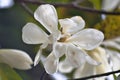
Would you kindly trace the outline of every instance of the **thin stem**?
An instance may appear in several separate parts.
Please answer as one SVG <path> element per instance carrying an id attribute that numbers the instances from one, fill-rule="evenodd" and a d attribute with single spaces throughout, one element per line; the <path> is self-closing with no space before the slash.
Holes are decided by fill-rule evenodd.
<path id="1" fill-rule="evenodd" d="M 110 12 L 102 10 L 98 10 L 91 8 L 81 6 L 78 4 L 82 1 L 79 1 L 79 3 L 76 2 L 77 0 L 74 1 L 69 3 L 51 3 L 43 2 L 32 0 L 15 0 L 18 2 L 30 3 L 39 5 L 44 4 L 50 4 L 55 6 L 56 7 L 60 7 L 71 8 L 84 11 L 88 12 L 101 14 L 114 15 L 120 15 L 120 12 Z"/>
<path id="2" fill-rule="evenodd" d="M 23 2 L 20 3 L 20 4 L 22 8 L 26 11 L 32 16 L 34 15 L 33 11 Z"/>

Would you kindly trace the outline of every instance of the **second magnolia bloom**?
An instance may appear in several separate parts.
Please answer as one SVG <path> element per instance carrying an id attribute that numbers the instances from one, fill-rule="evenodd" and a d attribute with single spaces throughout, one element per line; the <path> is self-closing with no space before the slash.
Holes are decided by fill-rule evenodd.
<path id="1" fill-rule="evenodd" d="M 110 71 L 110 67 L 107 60 L 107 54 L 104 48 L 98 47 L 90 51 L 87 51 L 88 55 L 90 56 L 95 60 L 101 63 L 102 64 L 98 65 L 97 66 L 86 63 L 85 62 L 82 66 L 75 68 L 74 67 L 69 65 L 69 64 L 64 61 L 61 61 L 59 65 L 59 71 L 63 73 L 72 73 L 70 72 L 74 71 L 73 74 L 73 78 L 79 78 L 93 75 L 98 74 L 100 74 L 105 73 Z M 100 78 L 100 80 L 104 80 L 106 78 Z M 95 79 L 95 80 L 99 80 L 97 79 L 99 78 Z"/>
<path id="2" fill-rule="evenodd" d="M 22 70 L 26 70 L 31 69 L 31 64 L 32 66 L 33 62 L 29 55 L 25 52 L 20 50 L 12 49 L 0 49 L 0 63 L 4 63 L 10 66 L 10 67 Z"/>
<path id="3" fill-rule="evenodd" d="M 104 36 L 102 32 L 95 29 L 83 29 L 85 25 L 85 21 L 79 16 L 75 16 L 70 18 L 60 19 L 58 20 L 57 14 L 55 9 L 54 6 L 47 4 L 43 5 L 42 5 L 37 8 L 34 14 L 35 19 L 41 23 L 46 29 L 51 34 L 48 34 L 36 25 L 33 23 L 27 23 L 24 27 L 22 31 L 23 34 L 22 35 L 23 41 L 28 44 L 42 44 L 35 58 L 34 64 L 36 65 L 40 60 L 41 59 L 42 51 L 45 48 L 49 45 L 52 45 L 52 50 L 50 54 L 46 58 L 43 62 L 43 64 L 47 73 L 52 74 L 56 72 L 58 68 L 59 60 L 59 58 L 63 56 L 64 55 L 66 56 L 65 61 L 70 65 L 74 67 L 79 67 L 83 65 L 86 62 L 93 65 L 99 65 L 100 63 L 96 61 L 88 55 L 86 51 L 84 50 L 91 50 L 99 46 L 102 42 L 104 38 Z M 58 30 L 58 23 L 60 23 L 60 27 Z"/>

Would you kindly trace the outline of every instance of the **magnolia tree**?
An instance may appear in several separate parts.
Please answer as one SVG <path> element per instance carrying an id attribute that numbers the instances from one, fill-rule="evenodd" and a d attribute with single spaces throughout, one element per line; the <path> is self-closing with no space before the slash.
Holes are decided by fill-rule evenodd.
<path id="1" fill-rule="evenodd" d="M 0 52 L 0 79 L 3 80 L 54 80 L 52 79 L 61 80 L 73 79 L 80 80 L 87 80 L 85 79 L 94 80 L 120 80 L 119 74 L 120 70 L 120 28 L 119 30 L 120 24 L 120 1 L 118 0 L 78 0 L 57 0 L 59 1 L 51 0 L 14 0 L 16 1 L 10 0 L 1 0 L 0 3 L 1 14 L 0 17 L 0 37 L 1 35 L 0 44 L 1 47 Z"/>

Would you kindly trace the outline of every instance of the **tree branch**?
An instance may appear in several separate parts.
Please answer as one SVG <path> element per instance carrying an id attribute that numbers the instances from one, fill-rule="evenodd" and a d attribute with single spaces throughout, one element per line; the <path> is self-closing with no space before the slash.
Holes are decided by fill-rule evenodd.
<path id="1" fill-rule="evenodd" d="M 78 2 L 78 0 L 72 1 L 74 2 L 66 3 L 51 3 L 43 2 L 32 0 L 16 0 L 16 2 L 19 2 L 30 3 L 39 5 L 44 4 L 50 4 L 56 6 L 54 7 L 59 7 L 72 8 L 78 10 L 80 10 L 88 12 L 101 14 L 112 15 L 120 15 L 120 12 L 110 12 L 102 10 L 98 10 L 91 8 L 80 6 L 79 4 L 81 1 Z"/>
<path id="2" fill-rule="evenodd" d="M 34 15 L 33 11 L 23 2 L 20 3 L 20 4 L 22 8 L 26 11 L 32 16 Z"/>

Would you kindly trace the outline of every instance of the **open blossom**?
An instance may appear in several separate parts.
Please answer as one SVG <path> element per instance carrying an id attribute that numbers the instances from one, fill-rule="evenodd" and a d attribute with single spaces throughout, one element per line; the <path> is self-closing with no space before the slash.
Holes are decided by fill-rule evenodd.
<path id="1" fill-rule="evenodd" d="M 119 53 L 120 47 L 120 43 L 119 45 L 120 41 L 120 37 L 118 37 L 116 38 L 107 40 L 102 43 L 103 46 L 105 46 L 106 52 L 109 56 L 110 61 L 111 65 L 111 68 L 113 71 L 118 70 L 120 69 L 120 63 L 119 65 L 120 55 L 120 51 Z M 112 48 L 114 49 L 109 49 Z"/>
<path id="2" fill-rule="evenodd" d="M 27 23 L 24 27 L 22 31 L 23 32 L 22 37 L 24 42 L 28 44 L 42 44 L 35 58 L 34 65 L 38 64 L 39 61 L 41 57 L 42 49 L 46 48 L 49 45 L 47 44 L 52 44 L 52 50 L 50 54 L 48 56 L 43 62 L 43 64 L 47 73 L 51 74 L 57 71 L 59 60 L 59 58 L 63 56 L 65 54 L 66 57 L 65 60 L 68 64 L 74 67 L 78 67 L 82 65 L 83 63 L 87 62 L 94 65 L 98 65 L 99 63 L 93 59 L 87 54 L 85 50 L 91 50 L 99 46 L 102 41 L 103 41 L 104 37 L 103 33 L 95 29 L 83 29 L 85 25 L 85 23 L 83 19 L 79 16 L 75 16 L 70 18 L 60 19 L 58 20 L 57 14 L 55 9 L 54 6 L 47 4 L 46 4 L 38 7 L 34 14 L 35 19 L 41 23 L 46 29 L 51 34 L 48 34 L 36 25 L 33 23 Z M 60 23 L 60 27 L 58 29 L 58 22 Z"/>
<path id="3" fill-rule="evenodd" d="M 97 48 L 93 49 L 95 50 L 88 51 L 88 56 L 89 54 L 92 58 L 101 63 L 101 64 L 96 66 L 86 63 L 83 65 L 84 66 L 79 68 L 75 71 L 74 75 L 74 78 L 78 78 L 92 75 L 106 73 L 112 70 L 110 70 L 110 65 L 109 65 L 106 52 L 104 48 L 99 47 Z M 97 78 L 94 80 L 105 80 L 105 77 L 100 77 L 102 78 Z"/>
<path id="4" fill-rule="evenodd" d="M 25 70 L 30 69 L 32 64 L 33 64 L 33 61 L 32 60 L 28 54 L 20 50 L 12 49 L 0 49 L 0 63 L 4 63 L 9 65 L 10 67 L 18 69 Z"/>
<path id="5" fill-rule="evenodd" d="M 82 66 L 77 68 L 73 68 L 73 67 L 68 65 L 65 61 L 61 61 L 59 65 L 59 71 L 63 73 L 69 73 L 73 71 L 71 70 L 75 70 L 73 74 L 74 79 L 75 78 L 79 78 L 88 76 L 98 74 L 100 74 L 110 71 L 110 65 L 108 63 L 107 54 L 105 50 L 106 49 L 100 48 L 102 47 L 98 47 L 90 51 L 87 51 L 87 54 L 93 58 L 95 60 L 101 63 L 100 65 L 93 65 L 86 63 L 82 65 Z M 105 80 L 105 77 L 101 77 L 103 78 L 97 78 L 94 80 Z M 93 80 L 92 78 L 91 80 Z"/>

